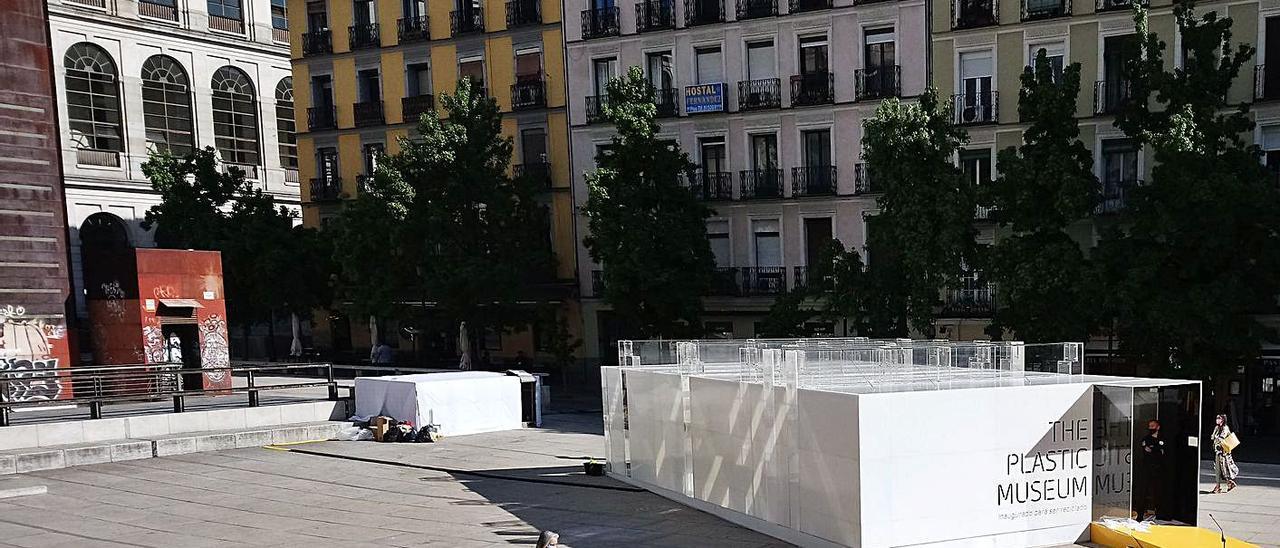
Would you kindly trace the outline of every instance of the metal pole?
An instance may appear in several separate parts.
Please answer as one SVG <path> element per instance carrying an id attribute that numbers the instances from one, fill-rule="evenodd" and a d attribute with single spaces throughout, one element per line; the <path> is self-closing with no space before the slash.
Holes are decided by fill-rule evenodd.
<path id="1" fill-rule="evenodd" d="M 328 399 L 335 402 L 338 398 L 338 391 L 335 379 L 333 364 L 329 363 L 327 366 L 328 397 Z"/>
<path id="2" fill-rule="evenodd" d="M 254 389 L 255 384 L 254 377 L 255 379 L 254 370 L 250 369 L 247 373 L 247 377 L 249 392 L 249 407 L 258 407 L 258 391 Z"/>
<path id="3" fill-rule="evenodd" d="M 185 411 L 185 402 L 183 392 L 183 379 L 181 374 L 174 374 L 176 392 L 173 398 L 174 413 L 180 413 Z"/>
<path id="4" fill-rule="evenodd" d="M 9 389 L 7 377 L 0 376 L 0 426 L 10 426 L 10 408 L 6 405 L 9 399 L 8 395 Z"/>
<path id="5" fill-rule="evenodd" d="M 101 409 L 101 401 L 95 400 L 90 403 L 91 417 L 93 419 L 98 419 L 102 418 Z M 100 376 L 95 375 L 92 378 L 94 396 L 97 398 L 102 396 L 102 385 Z"/>

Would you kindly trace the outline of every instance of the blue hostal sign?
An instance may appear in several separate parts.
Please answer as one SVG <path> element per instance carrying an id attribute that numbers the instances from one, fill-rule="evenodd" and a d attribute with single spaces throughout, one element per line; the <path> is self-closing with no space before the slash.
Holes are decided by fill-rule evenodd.
<path id="1" fill-rule="evenodd" d="M 720 112 L 724 110 L 724 83 L 712 83 L 687 86 L 685 90 L 685 108 L 686 114 L 692 114 L 710 112 Z"/>

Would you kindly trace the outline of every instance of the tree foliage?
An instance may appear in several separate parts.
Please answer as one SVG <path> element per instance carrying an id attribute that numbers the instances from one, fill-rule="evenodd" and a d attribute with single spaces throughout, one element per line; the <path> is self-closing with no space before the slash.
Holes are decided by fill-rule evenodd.
<path id="1" fill-rule="evenodd" d="M 597 170 L 586 175 L 589 195 L 583 210 L 591 233 L 583 240 L 592 258 L 602 265 L 605 287 L 604 296 L 626 328 L 641 337 L 686 335 L 698 331 L 703 297 L 711 286 L 714 262 L 704 224 L 712 212 L 696 198 L 684 181 L 691 180 L 694 166 L 676 144 L 659 139 L 652 88 L 638 67 L 632 67 L 625 76 L 609 81 L 602 113 L 618 130 L 608 150 L 597 155 Z"/>

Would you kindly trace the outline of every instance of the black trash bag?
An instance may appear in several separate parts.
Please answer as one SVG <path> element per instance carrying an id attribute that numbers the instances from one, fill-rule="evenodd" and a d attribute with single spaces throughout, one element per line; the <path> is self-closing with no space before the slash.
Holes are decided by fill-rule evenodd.
<path id="1" fill-rule="evenodd" d="M 415 438 L 415 441 L 419 443 L 431 443 L 437 441 L 439 437 L 438 434 L 438 427 L 435 425 L 425 425 L 419 429 Z"/>
<path id="2" fill-rule="evenodd" d="M 405 428 L 408 430 L 402 432 L 401 440 L 398 440 L 403 443 L 413 443 L 417 441 L 418 432 L 419 431 L 411 427 L 404 426 L 400 428 Z"/>
<path id="3" fill-rule="evenodd" d="M 392 427 L 387 430 L 382 437 L 382 441 L 385 443 L 392 443 L 399 442 L 402 437 L 402 433 L 400 429 L 396 427 Z"/>

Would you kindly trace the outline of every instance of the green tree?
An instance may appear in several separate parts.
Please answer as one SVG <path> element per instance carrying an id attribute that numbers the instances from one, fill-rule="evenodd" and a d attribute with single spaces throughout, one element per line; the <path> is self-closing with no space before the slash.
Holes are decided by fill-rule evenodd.
<path id="1" fill-rule="evenodd" d="M 1229 102 L 1232 84 L 1255 50 L 1246 44 L 1231 45 L 1231 20 L 1211 11 L 1197 17 L 1193 1 L 1177 0 L 1173 13 L 1185 53 L 1182 67 L 1165 70 L 1165 44 L 1147 29 L 1146 13 L 1139 8 L 1135 17 L 1142 55 L 1126 64 L 1132 98 L 1121 108 L 1116 125 L 1154 152 L 1155 165 L 1149 183 L 1129 190 L 1120 228 L 1106 233 L 1096 255 L 1106 284 L 1110 320 L 1124 352 L 1160 373 L 1208 378 L 1257 357 L 1261 342 L 1275 335 L 1254 316 L 1273 307 L 1280 288 L 1280 231 L 1280 194 L 1262 164 L 1260 148 L 1245 141 L 1253 126 L 1246 102 Z"/>
<path id="2" fill-rule="evenodd" d="M 999 289 L 999 306 L 987 332 L 998 338 L 1008 329 L 1027 341 L 1086 340 L 1097 318 L 1091 267 L 1080 247 L 1064 230 L 1072 223 L 1089 216 L 1098 198 L 1098 183 L 1092 172 L 1092 155 L 1080 140 L 1075 112 L 1080 85 L 1080 64 L 1072 63 L 1056 78 L 1044 50 L 1038 51 L 1034 67 L 1027 67 L 1022 74 L 1018 108 L 1021 120 L 1029 124 L 1020 147 L 1010 147 L 998 153 L 999 177 L 988 187 L 984 201 L 993 208 L 992 218 L 1010 230 L 989 251 L 986 273 Z"/>
<path id="3" fill-rule="evenodd" d="M 865 125 L 863 157 L 874 184 L 882 193 L 878 199 L 879 213 L 868 224 L 868 258 L 865 302 L 878 302 L 865 317 L 867 330 L 879 336 L 906 336 L 908 328 L 931 336 L 940 289 L 956 282 L 973 256 L 974 242 L 972 225 L 976 201 L 974 185 L 963 176 L 952 160 L 967 140 L 966 132 L 954 126 L 951 103 L 939 101 L 936 90 L 929 88 L 915 105 L 892 99 L 883 101 Z"/>
<path id="4" fill-rule="evenodd" d="M 640 337 L 675 337 L 698 331 L 702 299 L 711 286 L 714 261 L 706 234 L 705 222 L 712 212 L 695 197 L 684 181 L 692 178 L 693 165 L 676 144 L 658 139 L 652 88 L 638 67 L 632 67 L 625 76 L 609 82 L 602 114 L 615 125 L 617 133 L 607 151 L 597 155 L 597 169 L 587 175 L 589 195 L 583 210 L 591 233 L 583 240 L 592 258 L 602 265 L 605 285 L 604 296 L 628 331 Z"/>
<path id="5" fill-rule="evenodd" d="M 507 174 L 512 152 L 512 140 L 501 133 L 501 116 L 495 100 L 475 91 L 469 79 L 459 79 L 456 94 L 442 94 L 441 103 L 447 119 L 428 112 L 418 124 L 420 139 L 400 139 L 400 152 L 382 157 L 367 188 L 343 209 L 336 227 L 336 252 L 343 276 L 342 287 L 355 313 L 384 317 L 406 315 L 402 302 L 425 302 L 432 308 L 432 320 L 457 325 L 466 320 L 473 342 L 484 327 L 502 330 L 527 326 L 537 313 L 521 301 L 527 299 L 534 284 L 547 280 L 555 265 L 549 242 L 549 219 L 546 207 L 537 201 L 540 183 L 533 178 L 512 178 Z"/>

